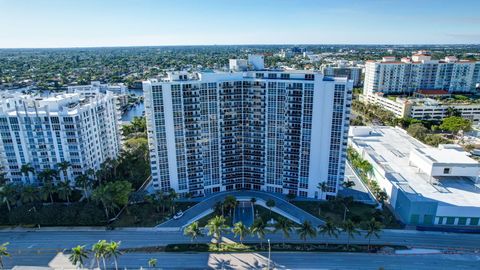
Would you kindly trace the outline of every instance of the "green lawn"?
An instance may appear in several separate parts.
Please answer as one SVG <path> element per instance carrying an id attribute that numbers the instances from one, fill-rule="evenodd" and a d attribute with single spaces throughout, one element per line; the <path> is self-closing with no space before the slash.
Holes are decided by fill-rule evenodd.
<path id="1" fill-rule="evenodd" d="M 374 217 L 383 224 L 385 228 L 402 228 L 402 225 L 398 222 L 390 211 L 384 207 L 383 211 L 376 210 L 374 206 L 356 202 L 354 202 L 347 206 L 349 210 L 346 215 L 346 219 L 350 219 L 364 229 L 366 223 L 373 217 Z M 298 207 L 324 220 L 331 219 L 339 227 L 342 223 L 345 209 L 343 205 L 334 201 L 324 201 L 320 202 L 316 201 L 293 201 L 292 203 Z"/>

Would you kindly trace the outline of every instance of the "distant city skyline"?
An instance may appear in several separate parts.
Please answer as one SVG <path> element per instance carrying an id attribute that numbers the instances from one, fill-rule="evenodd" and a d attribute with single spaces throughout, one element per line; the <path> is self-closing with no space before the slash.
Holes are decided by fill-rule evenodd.
<path id="1" fill-rule="evenodd" d="M 477 13 L 480 7 L 480 2 L 473 0 L 444 1 L 426 0 L 367 0 L 363 1 L 347 0 L 340 2 L 316 0 L 293 1 L 283 0 L 257 0 L 231 1 L 209 0 L 200 1 L 192 0 L 173 1 L 135 0 L 72 1 L 50 0 L 39 1 L 31 0 L 14 1 L 10 0 L 0 0 L 0 48 L 45 48 L 70 47 L 150 46 L 177 45 L 286 44 L 480 44 L 480 18 Z"/>

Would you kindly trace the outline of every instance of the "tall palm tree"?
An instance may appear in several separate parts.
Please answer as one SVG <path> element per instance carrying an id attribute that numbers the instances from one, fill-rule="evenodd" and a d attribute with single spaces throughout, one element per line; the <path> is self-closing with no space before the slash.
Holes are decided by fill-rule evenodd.
<path id="1" fill-rule="evenodd" d="M 24 185 L 22 188 L 22 192 L 20 193 L 21 197 L 21 201 L 24 203 L 33 203 L 37 201 L 38 201 L 39 197 L 38 196 L 37 189 L 30 185 Z"/>
<path id="2" fill-rule="evenodd" d="M 333 237 L 338 238 L 339 229 L 337 228 L 333 222 L 329 219 L 328 218 L 325 224 L 319 226 L 319 233 L 324 236 L 327 235 L 330 237 Z M 328 242 L 326 242 L 326 247 L 328 247 Z"/>
<path id="3" fill-rule="evenodd" d="M 63 179 L 64 181 L 68 180 L 68 170 L 70 166 L 71 168 L 71 163 L 67 161 L 63 161 L 61 162 L 56 164 L 57 167 L 59 171 L 61 171 L 63 175 Z"/>
<path id="4" fill-rule="evenodd" d="M 320 199 L 323 200 L 323 195 L 325 191 L 326 193 L 328 186 L 326 182 L 322 182 L 317 185 L 317 189 L 319 189 L 320 193 Z"/>
<path id="5" fill-rule="evenodd" d="M 98 268 L 101 269 L 100 264 L 100 260 L 104 261 L 103 262 L 104 269 L 106 269 L 106 265 L 105 261 L 108 243 L 107 244 L 106 240 L 100 240 L 92 246 L 92 251 L 94 254 L 95 260 L 96 258 Z"/>
<path id="6" fill-rule="evenodd" d="M 92 196 L 92 200 L 97 203 L 101 203 L 104 209 L 105 215 L 107 220 L 109 220 L 109 211 L 111 203 L 113 200 L 105 185 L 101 185 L 103 186 L 98 186 L 93 192 Z"/>
<path id="7" fill-rule="evenodd" d="M 267 199 L 266 206 L 269 208 L 270 212 L 270 218 L 272 214 L 272 208 L 275 207 L 276 204 L 275 201 L 276 200 L 270 199 L 268 201 Z"/>
<path id="8" fill-rule="evenodd" d="M 346 220 L 342 225 L 342 229 L 347 235 L 347 249 L 349 249 L 350 240 L 352 237 L 353 239 L 355 234 L 359 234 L 359 232 L 356 228 L 354 223 L 350 220 Z"/>
<path id="9" fill-rule="evenodd" d="M 108 258 L 113 257 L 115 266 L 115 269 L 118 270 L 118 257 L 122 255 L 124 253 L 120 251 L 120 247 L 121 243 L 120 241 L 118 242 L 112 241 L 106 245 L 105 252 L 105 257 Z"/>
<path id="10" fill-rule="evenodd" d="M 196 221 L 185 227 L 184 231 L 184 235 L 188 236 L 190 237 L 192 242 L 195 241 L 199 237 L 205 236 L 204 235 L 201 229 L 200 229 L 198 221 Z"/>
<path id="11" fill-rule="evenodd" d="M 45 184 L 49 182 L 53 182 L 58 175 L 58 173 L 56 170 L 47 168 L 42 171 L 38 173 L 38 178 Z"/>
<path id="12" fill-rule="evenodd" d="M 12 184 L 6 184 L 0 187 L 0 205 L 2 204 L 6 204 L 9 212 L 11 211 L 11 207 L 17 203 L 18 193 L 17 188 Z"/>
<path id="13" fill-rule="evenodd" d="M 3 258 L 6 257 L 10 257 L 10 253 L 8 252 L 7 247 L 10 244 L 7 242 L 0 245 L 0 267 L 2 270 L 4 266 L 3 262 Z"/>
<path id="14" fill-rule="evenodd" d="M 171 213 L 175 213 L 175 202 L 178 198 L 179 196 L 175 189 L 171 188 L 168 191 L 168 199 L 170 203 L 170 209 Z"/>
<path id="15" fill-rule="evenodd" d="M 250 231 L 258 237 L 260 241 L 260 246 L 262 250 L 263 248 L 263 240 L 268 232 L 267 228 L 266 227 L 266 223 L 260 218 L 259 218 L 255 220 L 250 229 Z"/>
<path id="16" fill-rule="evenodd" d="M 215 216 L 215 217 L 209 220 L 206 226 L 209 229 L 208 234 L 209 236 L 213 236 L 215 238 L 217 247 L 220 247 L 221 239 L 222 239 L 222 235 L 228 228 L 229 227 L 225 224 L 226 220 L 223 216 Z"/>
<path id="17" fill-rule="evenodd" d="M 304 248 L 307 238 L 309 237 L 313 238 L 316 237 L 317 233 L 317 232 L 314 226 L 312 226 L 311 222 L 306 220 L 299 226 L 301 227 L 297 228 L 297 232 L 299 236 L 300 239 L 304 241 Z"/>
<path id="18" fill-rule="evenodd" d="M 35 169 L 32 167 L 30 163 L 27 163 L 22 165 L 20 170 L 23 175 L 27 178 L 29 177 L 30 173 L 34 174 L 35 173 Z"/>
<path id="19" fill-rule="evenodd" d="M 248 227 L 246 226 L 240 221 L 240 222 L 235 223 L 233 229 L 232 227 L 232 231 L 236 238 L 238 235 L 241 244 L 243 244 L 243 240 L 246 239 L 244 238 L 250 234 L 250 231 Z"/>
<path id="20" fill-rule="evenodd" d="M 382 230 L 382 224 L 379 222 L 374 219 L 376 218 L 372 218 L 367 224 L 366 234 L 365 237 L 369 239 L 368 244 L 368 250 L 370 250 L 370 245 L 372 236 L 375 236 L 376 238 L 380 238 L 380 233 Z"/>
<path id="21" fill-rule="evenodd" d="M 6 174 L 8 174 L 4 171 L 4 167 L 0 166 L 0 185 L 1 185 L 5 184 L 7 180 L 6 178 Z"/>
<path id="22" fill-rule="evenodd" d="M 293 228 L 293 222 L 288 219 L 284 218 L 279 218 L 281 219 L 278 219 L 276 224 L 275 225 L 275 232 L 280 231 L 281 231 L 283 235 L 282 242 L 283 242 L 282 245 L 285 246 L 285 240 L 286 238 L 290 238 L 290 233 L 292 232 Z"/>
<path id="23" fill-rule="evenodd" d="M 77 266 L 78 269 L 82 269 L 84 264 L 84 260 L 88 258 L 88 255 L 89 251 L 85 249 L 85 245 L 82 246 L 78 245 L 70 250 L 72 251 L 72 252 L 69 257 L 69 261 L 76 266 Z"/>
<path id="24" fill-rule="evenodd" d="M 235 208 L 238 203 L 236 197 L 232 195 L 226 195 L 224 199 L 223 204 L 226 210 L 227 208 L 229 212 L 229 216 L 232 216 L 233 209 Z"/>
<path id="25" fill-rule="evenodd" d="M 59 183 L 58 185 L 58 189 L 57 191 L 60 198 L 60 199 L 65 200 L 68 202 L 66 203 L 70 203 L 70 197 L 73 191 L 72 187 L 71 187 L 69 179 L 64 181 Z"/>
<path id="26" fill-rule="evenodd" d="M 89 199 L 87 191 L 91 188 L 91 182 L 87 174 L 81 174 L 77 176 L 75 180 L 75 186 L 83 191 L 85 199 Z"/>
<path id="27" fill-rule="evenodd" d="M 46 182 L 41 188 L 41 196 L 43 201 L 47 201 L 49 199 L 52 204 L 54 203 L 53 196 L 53 194 L 57 192 L 57 188 L 56 187 L 53 183 L 49 182 Z"/>
<path id="28" fill-rule="evenodd" d="M 95 170 L 90 168 L 91 169 L 87 169 L 85 172 L 85 173 L 89 179 L 94 180 L 92 181 L 96 181 L 96 174 Z"/>

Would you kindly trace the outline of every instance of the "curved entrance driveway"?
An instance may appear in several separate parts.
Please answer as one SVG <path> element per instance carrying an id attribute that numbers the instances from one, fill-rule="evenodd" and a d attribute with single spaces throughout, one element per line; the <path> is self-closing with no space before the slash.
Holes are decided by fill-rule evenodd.
<path id="1" fill-rule="evenodd" d="M 171 227 L 182 228 L 207 215 L 213 212 L 213 208 L 216 202 L 221 201 L 228 195 L 233 195 L 239 200 L 249 200 L 254 197 L 256 200 L 256 204 L 266 207 L 266 201 L 271 199 L 275 201 L 275 207 L 272 208 L 273 211 L 299 224 L 306 220 L 310 221 L 314 227 L 324 224 L 324 221 L 314 216 L 290 203 L 278 195 L 259 191 L 252 191 L 249 190 L 245 191 L 232 191 L 219 193 L 206 197 L 201 201 L 184 212 L 184 214 L 181 218 L 176 220 L 172 219 L 165 222 L 156 227 Z"/>

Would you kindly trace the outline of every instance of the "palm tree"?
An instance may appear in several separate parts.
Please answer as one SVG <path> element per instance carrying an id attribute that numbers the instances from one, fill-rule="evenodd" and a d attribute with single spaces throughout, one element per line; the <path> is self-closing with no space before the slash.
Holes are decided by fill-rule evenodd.
<path id="1" fill-rule="evenodd" d="M 184 231 L 184 235 L 188 236 L 190 237 L 192 242 L 196 240 L 199 237 L 205 236 L 204 235 L 201 229 L 200 229 L 198 221 L 196 221 L 185 227 Z"/>
<path id="2" fill-rule="evenodd" d="M 112 241 L 106 245 L 105 250 L 105 257 L 108 258 L 113 257 L 115 266 L 115 269 L 118 270 L 118 257 L 122 255 L 123 254 L 120 250 L 121 241 L 118 242 Z"/>
<path id="3" fill-rule="evenodd" d="M 88 191 L 91 187 L 91 182 L 87 174 L 81 174 L 77 176 L 75 180 L 75 186 L 83 191 L 84 195 L 84 196 L 87 200 L 89 199 L 88 196 L 87 189 Z"/>
<path id="4" fill-rule="evenodd" d="M 317 232 L 314 226 L 312 226 L 311 222 L 306 220 L 299 226 L 301 227 L 297 228 L 297 233 L 299 234 L 299 238 L 304 241 L 304 247 L 308 237 L 314 238 L 317 234 Z"/>
<path id="5" fill-rule="evenodd" d="M 256 219 L 250 229 L 250 231 L 258 237 L 260 241 L 260 246 L 262 250 L 263 248 L 263 239 L 264 239 L 266 234 L 268 231 L 266 228 L 266 223 L 261 218 L 257 218 L 259 219 Z"/>
<path id="6" fill-rule="evenodd" d="M 350 220 L 346 220 L 342 225 L 342 228 L 345 233 L 347 233 L 347 249 L 349 249 L 350 240 L 352 237 L 353 239 L 355 234 L 359 234 L 359 232 L 356 228 L 354 223 Z"/>
<path id="7" fill-rule="evenodd" d="M 279 218 L 277 221 L 276 225 L 275 223 L 275 232 L 280 231 L 282 231 L 283 237 L 283 241 L 282 245 L 285 246 L 285 240 L 286 238 L 290 238 L 290 233 L 292 232 L 293 228 L 293 222 L 292 222 L 288 219 L 284 218 Z"/>
<path id="8" fill-rule="evenodd" d="M 155 268 L 157 264 L 157 259 L 153 258 L 152 258 L 150 259 L 149 259 L 148 263 L 149 267 L 151 267 Z"/>
<path id="9" fill-rule="evenodd" d="M 272 208 L 275 207 L 275 201 L 273 199 L 269 199 L 268 201 L 267 199 L 266 206 L 269 208 L 270 212 L 270 218 L 272 214 Z"/>
<path id="10" fill-rule="evenodd" d="M 339 230 L 335 225 L 330 219 L 327 219 L 326 223 L 323 223 L 325 224 L 319 226 L 319 230 L 320 234 L 324 236 L 327 235 L 330 237 L 334 236 L 332 237 L 338 238 L 338 234 Z M 328 247 L 328 242 L 326 242 L 326 247 Z"/>
<path id="11" fill-rule="evenodd" d="M 241 244 L 243 244 L 243 241 L 246 236 L 250 234 L 250 231 L 248 227 L 246 226 L 240 221 L 240 222 L 235 223 L 233 228 L 232 231 L 236 238 L 238 235 Z"/>
<path id="12" fill-rule="evenodd" d="M 317 185 L 317 189 L 321 190 L 320 191 L 320 199 L 323 200 L 323 195 L 325 191 L 326 193 L 328 186 L 326 182 L 322 182 Z"/>
<path id="13" fill-rule="evenodd" d="M 0 185 L 1 185 L 5 184 L 7 180 L 6 177 L 7 173 L 4 171 L 4 167 L 0 166 Z"/>
<path id="14" fill-rule="evenodd" d="M 212 208 L 213 209 L 215 213 L 220 214 L 222 216 L 224 216 L 224 205 L 221 201 L 217 201 Z"/>
<path id="15" fill-rule="evenodd" d="M 52 184 L 54 183 L 48 182 L 41 187 L 41 196 L 43 201 L 47 201 L 49 199 L 52 204 L 54 203 L 53 196 L 54 193 L 57 192 L 57 189 L 55 185 Z"/>
<path id="16" fill-rule="evenodd" d="M 35 172 L 34 168 L 32 167 L 30 163 L 27 163 L 22 165 L 20 170 L 22 174 L 24 174 L 25 177 L 28 178 L 30 173 L 34 174 Z"/>
<path id="17" fill-rule="evenodd" d="M 24 185 L 20 194 L 21 196 L 21 201 L 24 203 L 33 203 L 39 200 L 38 196 L 37 189 L 30 185 Z"/>
<path id="18" fill-rule="evenodd" d="M 58 176 L 58 172 L 56 170 L 47 168 L 48 169 L 45 169 L 39 173 L 38 174 L 38 178 L 45 184 L 49 182 L 53 182 L 54 179 Z"/>
<path id="19" fill-rule="evenodd" d="M 56 164 L 57 167 L 59 171 L 62 171 L 64 181 L 68 180 L 68 169 L 71 165 L 71 163 L 67 161 L 63 161 L 61 162 Z"/>
<path id="20" fill-rule="evenodd" d="M 374 236 L 377 238 L 378 238 L 380 237 L 379 233 L 381 232 L 382 228 L 382 224 L 379 222 L 374 219 L 376 218 L 372 218 L 367 224 L 367 228 L 365 237 L 369 239 L 368 244 L 368 250 L 370 250 L 370 245 L 372 236 Z"/>
<path id="21" fill-rule="evenodd" d="M 107 220 L 109 220 L 109 210 L 111 203 L 113 199 L 110 195 L 111 195 L 106 188 L 105 185 L 104 185 L 97 187 L 93 192 L 92 197 L 93 201 L 97 203 L 101 203 L 104 209 L 105 215 Z"/>
<path id="22" fill-rule="evenodd" d="M 6 204 L 8 210 L 10 213 L 12 205 L 15 205 L 17 201 L 18 196 L 17 198 L 18 193 L 16 187 L 12 184 L 6 184 L 0 187 L 0 205 L 2 204 Z"/>
<path id="23" fill-rule="evenodd" d="M 223 216 L 215 216 L 215 217 L 209 220 L 207 225 L 206 226 L 208 229 L 208 236 L 212 236 L 216 239 L 216 243 L 217 247 L 220 247 L 221 239 L 222 239 L 222 235 L 228 228 L 229 227 L 225 224 L 226 220 Z"/>
<path id="24" fill-rule="evenodd" d="M 175 213 L 175 202 L 178 198 L 179 197 L 177 192 L 172 188 L 171 187 L 168 191 L 168 200 L 170 203 L 170 209 L 171 213 Z"/>
<path id="25" fill-rule="evenodd" d="M 347 180 L 343 182 L 342 185 L 344 188 L 350 188 L 355 186 L 355 182 L 351 180 Z"/>
<path id="26" fill-rule="evenodd" d="M 73 191 L 69 180 L 65 180 L 65 181 L 59 183 L 58 185 L 58 189 L 57 191 L 60 198 L 67 201 L 67 203 L 70 203 L 70 197 Z"/>
<path id="27" fill-rule="evenodd" d="M 69 257 L 70 262 L 76 266 L 78 267 L 76 268 L 82 269 L 84 264 L 84 260 L 88 258 L 88 250 L 85 249 L 85 245 L 82 246 L 78 245 L 70 250 L 73 251 Z"/>
<path id="28" fill-rule="evenodd" d="M 224 200 L 223 204 L 225 208 L 229 210 L 229 216 L 232 216 L 232 212 L 234 208 L 235 208 L 238 203 L 238 202 L 235 196 L 231 195 L 227 195 L 224 199 Z"/>
<path id="29" fill-rule="evenodd" d="M 6 257 L 10 257 L 10 253 L 8 253 L 7 246 L 10 244 L 7 242 L 0 245 L 0 267 L 2 270 L 4 266 L 3 262 L 3 258 Z"/>
<path id="30" fill-rule="evenodd" d="M 102 259 L 104 268 L 106 269 L 105 257 L 106 257 L 108 242 L 107 244 L 106 240 L 100 240 L 92 246 L 92 251 L 94 254 L 95 260 L 96 258 L 98 268 L 101 269 L 100 264 L 100 259 L 101 261 Z"/>

